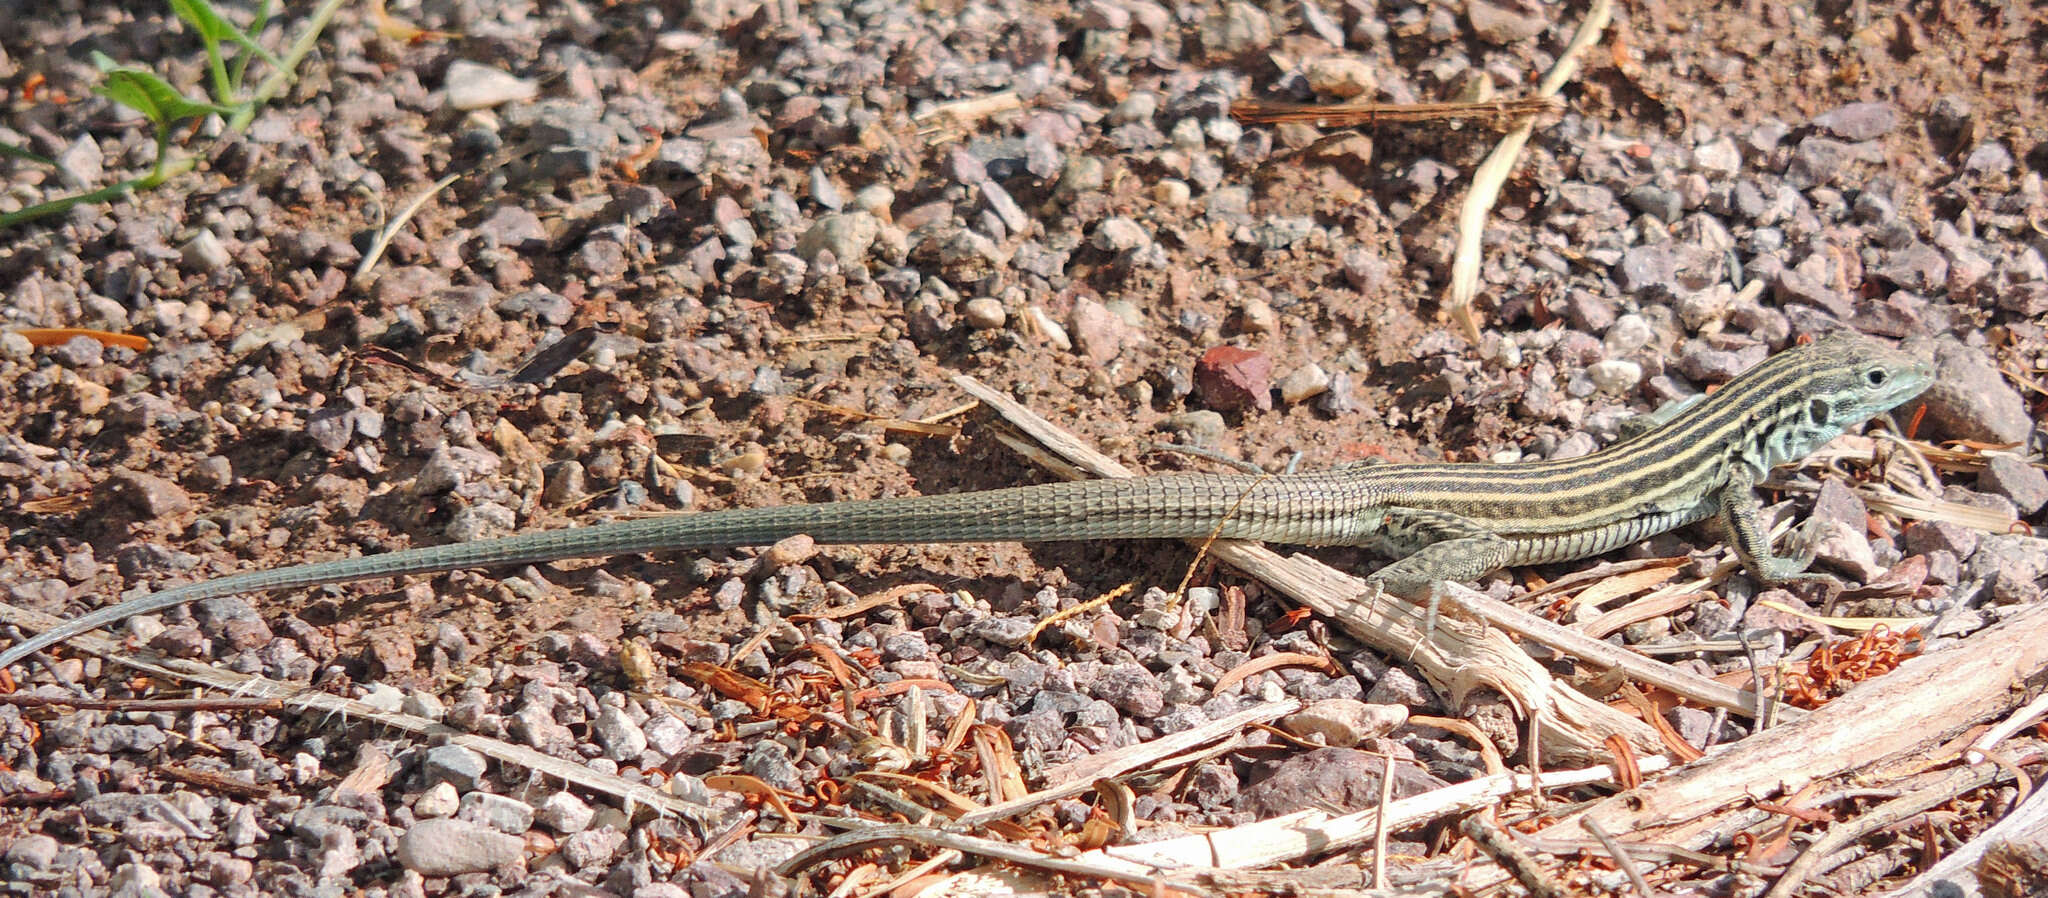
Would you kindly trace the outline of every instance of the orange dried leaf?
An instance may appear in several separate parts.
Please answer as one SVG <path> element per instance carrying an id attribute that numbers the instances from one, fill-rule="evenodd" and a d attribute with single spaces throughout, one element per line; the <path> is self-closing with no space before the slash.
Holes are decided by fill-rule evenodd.
<path id="1" fill-rule="evenodd" d="M 141 336 L 81 328 L 28 328 L 15 331 L 28 339 L 32 345 L 42 347 L 62 345 L 72 339 L 81 336 L 87 337 L 107 346 L 116 346 L 144 352 L 151 347 L 150 340 Z"/>

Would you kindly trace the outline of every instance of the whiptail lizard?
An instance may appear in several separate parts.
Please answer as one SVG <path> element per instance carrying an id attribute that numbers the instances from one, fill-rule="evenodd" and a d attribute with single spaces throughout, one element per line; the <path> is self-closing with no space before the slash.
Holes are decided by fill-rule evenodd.
<path id="1" fill-rule="evenodd" d="M 1400 557 L 1367 578 L 1396 594 L 1416 595 L 1442 580 L 1472 580 L 1507 566 L 1564 561 L 1600 554 L 1691 522 L 1718 516 L 1746 569 L 1768 583 L 1801 578 L 1810 558 L 1775 556 L 1759 521 L 1753 486 L 1775 466 L 1799 459 L 1839 434 L 1918 395 L 1934 379 L 1930 362 L 1846 332 L 1772 356 L 1706 396 L 1648 418 L 1645 426 L 1605 450 L 1577 458 L 1514 464 L 1355 464 L 1303 475 L 1181 474 L 1044 484 L 978 492 L 658 516 L 236 574 L 172 588 L 95 610 L 22 642 L 0 655 L 0 668 L 64 639 L 132 617 L 207 598 L 378 578 L 661 550 L 764 545 L 801 533 L 827 544 L 921 543 L 1221 537 L 1304 545 L 1368 545 Z"/>

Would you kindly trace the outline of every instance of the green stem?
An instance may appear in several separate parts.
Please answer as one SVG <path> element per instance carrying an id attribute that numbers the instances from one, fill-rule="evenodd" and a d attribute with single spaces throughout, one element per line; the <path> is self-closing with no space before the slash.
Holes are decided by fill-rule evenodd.
<path id="1" fill-rule="evenodd" d="M 249 63 L 258 55 L 254 48 L 272 13 L 272 0 L 262 0 L 255 13 L 253 21 L 245 33 L 250 42 L 241 48 L 234 61 L 230 79 L 232 88 L 236 96 L 240 97 Z"/>
<path id="2" fill-rule="evenodd" d="M 217 41 L 209 40 L 204 41 L 215 98 L 218 104 L 227 105 L 234 102 L 230 79 Z"/>
<path id="3" fill-rule="evenodd" d="M 151 189 L 170 179 L 193 169 L 196 165 L 196 157 L 171 158 L 168 130 L 160 130 L 158 140 L 158 155 L 149 174 L 83 193 L 66 196 L 24 208 L 12 213 L 0 214 L 0 231 L 18 224 L 62 213 L 80 204 L 113 202 L 139 190 Z"/>
<path id="4" fill-rule="evenodd" d="M 252 123 L 257 110 L 279 94 L 295 78 L 297 66 L 312 50 L 321 32 L 347 0 L 325 0 L 307 21 L 306 25 L 287 53 L 281 60 L 282 66 L 263 81 L 244 108 L 237 112 L 229 123 L 229 129 L 239 133 L 245 131 Z"/>

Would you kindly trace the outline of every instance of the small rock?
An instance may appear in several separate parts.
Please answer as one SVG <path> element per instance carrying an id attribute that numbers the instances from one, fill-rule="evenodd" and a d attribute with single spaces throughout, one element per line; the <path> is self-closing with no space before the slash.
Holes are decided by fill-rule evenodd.
<path id="1" fill-rule="evenodd" d="M 1288 732 L 1305 738 L 1320 734 L 1325 745 L 1348 748 L 1385 735 L 1406 723 L 1409 715 L 1408 708 L 1400 705 L 1375 705 L 1354 699 L 1334 698 L 1313 702 L 1301 711 L 1281 719 L 1279 726 Z"/>
<path id="2" fill-rule="evenodd" d="M 1309 62 L 1304 68 L 1303 75 L 1311 90 L 1341 99 L 1348 99 L 1375 92 L 1378 88 L 1377 79 L 1370 66 L 1360 59 L 1349 57 L 1326 57 Z"/>
<path id="3" fill-rule="evenodd" d="M 425 791 L 413 802 L 413 810 L 416 816 L 426 819 L 450 817 L 459 810 L 461 797 L 458 793 L 456 787 L 445 781 L 436 784 Z"/>
<path id="4" fill-rule="evenodd" d="M 803 534 L 797 534 L 777 542 L 762 552 L 762 560 L 771 567 L 777 568 L 804 563 L 816 555 L 817 547 L 813 538 Z"/>
<path id="5" fill-rule="evenodd" d="M 865 212 L 848 212 L 826 215 L 804 233 L 795 247 L 796 254 L 807 262 L 815 262 L 821 252 L 828 251 L 843 265 L 863 264 L 881 229 L 879 220 Z"/>
<path id="6" fill-rule="evenodd" d="M 475 226 L 476 232 L 500 246 L 522 252 L 545 250 L 548 242 L 548 233 L 536 213 L 519 205 L 504 204 L 493 207 Z"/>
<path id="7" fill-rule="evenodd" d="M 616 761 L 627 762 L 636 760 L 647 748 L 647 739 L 643 730 L 622 709 L 607 705 L 592 722 L 592 733 L 596 742 L 605 749 L 606 756 Z"/>
<path id="8" fill-rule="evenodd" d="M 119 469 L 101 487 L 113 500 L 127 507 L 140 516 L 153 519 L 188 511 L 194 505 L 189 495 L 175 483 L 162 477 L 126 469 Z"/>
<path id="9" fill-rule="evenodd" d="M 1643 371 L 1639 363 L 1623 359 L 1606 359 L 1589 366 L 1587 370 L 1588 376 L 1599 390 L 1611 394 L 1626 394 L 1634 390 L 1642 381 Z"/>
<path id="10" fill-rule="evenodd" d="M 993 330 L 1002 328 L 1007 320 L 1007 314 L 1000 301 L 989 297 L 979 297 L 966 301 L 962 307 L 963 319 L 974 330 Z"/>
<path id="11" fill-rule="evenodd" d="M 561 840 L 559 850 L 562 858 L 574 869 L 583 869 L 609 864 L 623 846 L 627 836 L 615 829 L 606 827 L 600 829 L 577 832 Z"/>
<path id="12" fill-rule="evenodd" d="M 401 865 L 426 877 L 448 877 L 469 873 L 488 872 L 513 865 L 523 859 L 525 842 L 521 837 L 499 832 L 475 823 L 451 819 L 433 819 L 417 823 L 398 838 L 395 855 Z"/>
<path id="13" fill-rule="evenodd" d="M 1262 49 L 1271 44 L 1274 38 L 1274 30 L 1270 17 L 1256 5 L 1240 0 L 1226 4 L 1222 10 L 1204 19 L 1199 28 L 1202 49 L 1213 58 L 1231 58 Z"/>
<path id="14" fill-rule="evenodd" d="M 44 870 L 49 868 L 54 862 L 61 845 L 53 837 L 38 833 L 17 836 L 1 858 L 11 865 L 18 864 L 33 870 Z"/>
<path id="15" fill-rule="evenodd" d="M 1118 216 L 1106 219 L 1099 224 L 1090 239 L 1091 245 L 1106 252 L 1119 253 L 1137 249 L 1149 245 L 1152 239 L 1139 224 L 1126 217 Z"/>
<path id="16" fill-rule="evenodd" d="M 1260 819 L 1278 816 L 1311 807 L 1323 808 L 1338 814 L 1376 806 L 1380 800 L 1380 776 L 1387 766 L 1384 756 L 1349 748 L 1327 747 L 1291 756 L 1281 762 L 1270 776 L 1242 790 L 1236 797 L 1235 807 Z M 1394 777 L 1393 796 L 1398 800 L 1448 785 L 1411 762 L 1391 764 Z"/>
<path id="17" fill-rule="evenodd" d="M 189 268 L 204 272 L 215 271 L 226 267 L 232 260 L 228 251 L 211 229 L 202 228 L 179 248 L 181 261 Z"/>
<path id="18" fill-rule="evenodd" d="M 2023 515 L 2032 515 L 2048 503 L 2048 477 L 2038 468 L 2015 456 L 2000 453 L 1988 455 L 1986 470 L 1979 475 L 1976 486 L 1979 490 L 2005 496 L 2017 506 Z"/>
<path id="19" fill-rule="evenodd" d="M 1263 300 L 1249 297 L 1242 305 L 1240 315 L 1244 333 L 1270 334 L 1278 331 L 1278 317 L 1271 305 Z"/>
<path id="20" fill-rule="evenodd" d="M 1045 338 L 1048 344 L 1061 351 L 1067 351 L 1073 349 L 1073 343 L 1065 327 L 1059 324 L 1041 307 L 1034 304 L 1026 308 L 1026 317 L 1032 327 Z"/>
<path id="21" fill-rule="evenodd" d="M 1130 326 L 1101 303 L 1091 298 L 1083 297 L 1076 300 L 1069 323 L 1073 346 L 1093 365 L 1104 365 L 1116 358 L 1134 339 L 1136 332 Z"/>
<path id="22" fill-rule="evenodd" d="M 1241 410 L 1251 408 L 1266 412 L 1272 409 L 1271 390 L 1272 358 L 1264 353 L 1222 344 L 1207 350 L 1197 364 L 1195 371 L 1195 389 L 1206 406 L 1219 411 Z"/>
<path id="23" fill-rule="evenodd" d="M 535 814 L 532 806 L 513 798 L 480 791 L 472 791 L 460 797 L 459 818 L 467 821 L 486 824 L 501 832 L 516 834 L 524 833 L 531 828 Z"/>
<path id="24" fill-rule="evenodd" d="M 534 816 L 536 821 L 552 829 L 559 834 L 573 834 L 589 827 L 595 815 L 594 810 L 584 801 L 572 793 L 564 791 L 551 794 L 536 807 Z"/>
<path id="25" fill-rule="evenodd" d="M 538 94 L 538 86 L 535 82 L 517 77 L 495 68 L 466 60 L 457 60 L 449 64 L 445 77 L 448 104 L 458 111 L 468 111 L 491 108 L 509 102 L 533 100 Z"/>
<path id="26" fill-rule="evenodd" d="M 103 363 L 105 352 L 105 346 L 97 340 L 80 334 L 51 349 L 50 354 L 59 364 L 72 369 L 81 369 L 97 367 Z"/>
<path id="27" fill-rule="evenodd" d="M 1723 136 L 1714 140 L 1698 145 L 1693 152 L 1693 167 L 1702 173 L 1724 177 L 1731 176 L 1740 170 L 1742 162 L 1740 150 L 1731 137 Z"/>
<path id="28" fill-rule="evenodd" d="M 813 166 L 809 173 L 809 191 L 813 201 L 825 209 L 836 212 L 843 208 L 845 204 L 844 196 L 821 167 Z"/>
<path id="29" fill-rule="evenodd" d="M 1022 234 L 1031 225 L 1031 218 L 999 183 L 993 180 L 981 182 L 978 187 L 984 201 L 991 211 L 995 212 L 1005 228 L 1012 234 Z"/>
<path id="30" fill-rule="evenodd" d="M 1388 668 L 1374 684 L 1365 697 L 1365 702 L 1377 704 L 1395 704 L 1414 709 L 1431 707 L 1435 701 L 1427 686 L 1399 667 Z"/>
<path id="31" fill-rule="evenodd" d="M 1842 106 L 1821 115 L 1813 120 L 1813 125 L 1817 128 L 1849 141 L 1863 141 L 1880 137 L 1896 129 L 1900 120 L 1897 108 L 1889 102 L 1859 102 Z"/>
<path id="32" fill-rule="evenodd" d="M 1900 533 L 1900 547 L 1910 554 L 1931 554 L 1937 552 L 1946 552 L 1959 559 L 1966 559 L 1975 552 L 1978 541 L 1977 532 L 1961 525 L 1943 521 L 1920 521 L 1908 525 Z"/>
<path id="33" fill-rule="evenodd" d="M 1471 0 L 1466 7 L 1467 19 L 1480 38 L 1496 45 L 1506 45 L 1530 39 L 1542 33 L 1549 23 L 1543 7 L 1527 0 Z"/>
<path id="34" fill-rule="evenodd" d="M 1676 281 L 1677 259 L 1669 249 L 1662 245 L 1644 245 L 1628 248 L 1613 273 L 1618 285 L 1632 293 L 1641 293 L 1657 287 L 1672 289 Z"/>
<path id="35" fill-rule="evenodd" d="M 459 791 L 465 792 L 477 790 L 487 770 L 485 759 L 478 753 L 460 745 L 438 745 L 427 750 L 422 767 L 423 776 L 428 783 L 446 782 Z"/>
<path id="36" fill-rule="evenodd" d="M 1309 363 L 1291 372 L 1281 380 L 1278 386 L 1283 401 L 1289 404 L 1297 404 L 1322 394 L 1330 388 L 1331 377 L 1323 368 L 1313 363 Z"/>
<path id="37" fill-rule="evenodd" d="M 2012 154 L 2002 143 L 1991 141 L 1979 145 L 1964 159 L 1963 168 L 1967 171 L 1980 175 L 2006 173 L 2013 167 L 2014 161 Z"/>
<path id="38" fill-rule="evenodd" d="M 1213 448 L 1219 445 L 1227 428 L 1227 423 L 1218 412 L 1207 410 L 1195 410 L 1166 417 L 1158 425 L 1160 430 L 1181 435 L 1183 443 L 1201 448 Z"/>
<path id="39" fill-rule="evenodd" d="M 922 632 L 913 630 L 892 635 L 884 639 L 881 646 L 884 659 L 889 661 L 923 660 L 931 656 L 931 649 L 928 641 Z"/>
<path id="40" fill-rule="evenodd" d="M 1631 207 L 1644 214 L 1649 215 L 1667 224 L 1676 223 L 1683 211 L 1683 199 L 1674 191 L 1647 184 L 1633 188 L 1625 195 L 1625 199 Z"/>

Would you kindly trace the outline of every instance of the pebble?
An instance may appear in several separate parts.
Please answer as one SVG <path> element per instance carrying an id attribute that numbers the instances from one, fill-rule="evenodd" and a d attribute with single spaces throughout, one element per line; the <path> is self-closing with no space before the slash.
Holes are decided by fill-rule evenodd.
<path id="1" fill-rule="evenodd" d="M 815 263 L 821 252 L 830 252 L 841 265 L 863 264 L 881 231 L 880 221 L 866 212 L 849 212 L 826 215 L 808 229 L 794 247 L 796 255 L 808 263 Z"/>
<path id="2" fill-rule="evenodd" d="M 1091 238 L 1091 245 L 1106 252 L 1121 253 L 1137 249 L 1149 245 L 1151 238 L 1140 225 L 1126 217 L 1111 217 L 1099 223 Z"/>
<path id="3" fill-rule="evenodd" d="M 592 734 L 595 740 L 605 751 L 606 757 L 622 762 L 636 761 L 647 748 L 648 743 L 644 731 L 624 710 L 613 706 L 605 706 L 591 723 Z"/>
<path id="4" fill-rule="evenodd" d="M 1076 300 L 1068 324 L 1073 346 L 1090 363 L 1098 366 L 1107 364 L 1123 352 L 1125 348 L 1138 340 L 1138 332 L 1105 305 L 1091 298 L 1084 297 Z"/>
<path id="5" fill-rule="evenodd" d="M 156 519 L 184 512 L 194 507 L 190 496 L 174 482 L 155 475 L 127 469 L 117 469 L 102 486 L 105 494 L 143 518 Z"/>
<path id="6" fill-rule="evenodd" d="M 1026 315 L 1034 329 L 1056 350 L 1069 351 L 1073 348 L 1073 343 L 1065 327 L 1059 324 L 1039 305 L 1031 305 L 1026 308 Z"/>
<path id="7" fill-rule="evenodd" d="M 517 834 L 526 832 L 533 824 L 535 813 L 532 806 L 513 798 L 480 791 L 472 791 L 461 796 L 458 814 L 461 820 L 485 824 L 501 832 Z"/>
<path id="8" fill-rule="evenodd" d="M 432 819 L 418 822 L 398 837 L 395 852 L 397 861 L 407 869 L 428 877 L 447 877 L 470 873 L 490 872 L 519 863 L 524 856 L 525 842 L 521 837 L 500 832 L 472 822 L 452 819 Z"/>
<path id="9" fill-rule="evenodd" d="M 1212 449 L 1220 445 L 1224 435 L 1228 430 L 1228 424 L 1220 413 L 1208 410 L 1195 410 L 1168 416 L 1160 421 L 1159 430 L 1180 435 L 1187 445 Z"/>
<path id="10" fill-rule="evenodd" d="M 1588 366 L 1587 375 L 1598 389 L 1608 394 L 1625 395 L 1631 392 L 1643 381 L 1643 370 L 1640 364 L 1624 359 L 1606 359 Z"/>
<path id="11" fill-rule="evenodd" d="M 478 789 L 487 770 L 486 762 L 483 756 L 473 750 L 457 745 L 439 745 L 428 749 L 424 757 L 422 768 L 423 777 L 429 783 L 447 783 L 460 792 L 469 792 Z"/>
<path id="12" fill-rule="evenodd" d="M 972 328 L 978 330 L 993 330 L 1002 328 L 1007 320 L 1007 314 L 1000 301 L 989 297 L 978 297 L 966 301 L 962 306 L 963 320 Z"/>
<path id="13" fill-rule="evenodd" d="M 461 796 L 454 785 L 444 781 L 431 786 L 415 800 L 412 805 L 415 815 L 421 818 L 440 818 L 453 816 L 460 808 Z"/>
<path id="14" fill-rule="evenodd" d="M 1325 745 L 1349 748 L 1383 736 L 1407 723 L 1410 709 L 1402 705 L 1374 704 L 1347 698 L 1332 698 L 1312 702 L 1300 711 L 1279 720 L 1279 727 L 1301 738 L 1320 737 Z"/>
<path id="15" fill-rule="evenodd" d="M 1271 390 L 1272 358 L 1264 353 L 1221 344 L 1206 351 L 1195 367 L 1195 391 L 1206 406 L 1217 411 L 1232 411 L 1250 409 L 1269 412 L 1272 408 Z"/>
<path id="16" fill-rule="evenodd" d="M 817 554 L 817 545 L 809 535 L 797 534 L 779 541 L 762 551 L 762 561 L 773 568 L 805 563 Z"/>
<path id="17" fill-rule="evenodd" d="M 1538 36 L 1548 27 L 1548 17 L 1543 6 L 1524 0 L 1472 0 L 1466 4 L 1466 15 L 1474 31 L 1484 40 L 1497 45 L 1513 44 Z"/>
<path id="18" fill-rule="evenodd" d="M 1225 4 L 1221 10 L 1203 19 L 1198 30 L 1202 49 L 1214 59 L 1235 57 L 1265 48 L 1274 41 L 1274 30 L 1270 17 L 1258 7 L 1242 0 L 1234 0 Z"/>
<path id="19" fill-rule="evenodd" d="M 982 182 L 978 187 L 984 201 L 997 216 L 1011 234 L 1021 234 L 1030 227 L 1032 220 L 999 183 L 991 180 Z"/>
<path id="20" fill-rule="evenodd" d="M 470 111 L 492 108 L 506 103 L 531 100 L 538 96 L 538 83 L 517 77 L 496 68 L 466 60 L 457 60 L 449 64 L 445 78 L 448 106 L 459 111 Z"/>
<path id="21" fill-rule="evenodd" d="M 10 864 L 18 864 L 33 870 L 46 870 L 55 862 L 60 846 L 55 838 L 39 833 L 17 835 L 0 858 Z"/>
<path id="22" fill-rule="evenodd" d="M 1311 90 L 1340 99 L 1350 99 L 1375 92 L 1378 88 L 1378 80 L 1369 65 L 1363 61 L 1352 57 L 1326 57 L 1310 61 L 1304 68 L 1303 75 Z"/>
<path id="23" fill-rule="evenodd" d="M 534 820 L 560 834 L 567 835 L 582 831 L 590 826 L 596 814 L 591 806 L 573 793 L 564 791 L 549 794 L 534 810 Z"/>
<path id="24" fill-rule="evenodd" d="M 1987 468 L 1977 476 L 1977 489 L 2009 498 L 2023 515 L 2031 516 L 2048 504 L 2048 474 L 2044 474 L 2041 469 L 2015 456 L 2001 453 L 1987 455 Z"/>
<path id="25" fill-rule="evenodd" d="M 1858 102 L 1839 107 L 1815 118 L 1812 124 L 1818 129 L 1850 141 L 1866 141 L 1886 135 L 1898 127 L 1900 116 L 1897 108 L 1889 102 Z"/>
<path id="26" fill-rule="evenodd" d="M 231 254 L 212 230 L 201 228 L 179 248 L 181 260 L 190 269 L 205 272 L 216 271 L 227 267 L 232 260 Z"/>
<path id="27" fill-rule="evenodd" d="M 1288 404 L 1297 404 L 1318 396 L 1329 390 L 1332 377 L 1321 367 L 1313 363 L 1309 363 L 1294 370 L 1280 380 L 1278 387 L 1283 401 Z"/>
<path id="28" fill-rule="evenodd" d="M 600 829 L 580 831 L 560 840 L 559 850 L 563 859 L 574 869 L 586 869 L 610 863 L 625 843 L 627 836 L 615 829 L 608 827 Z"/>

